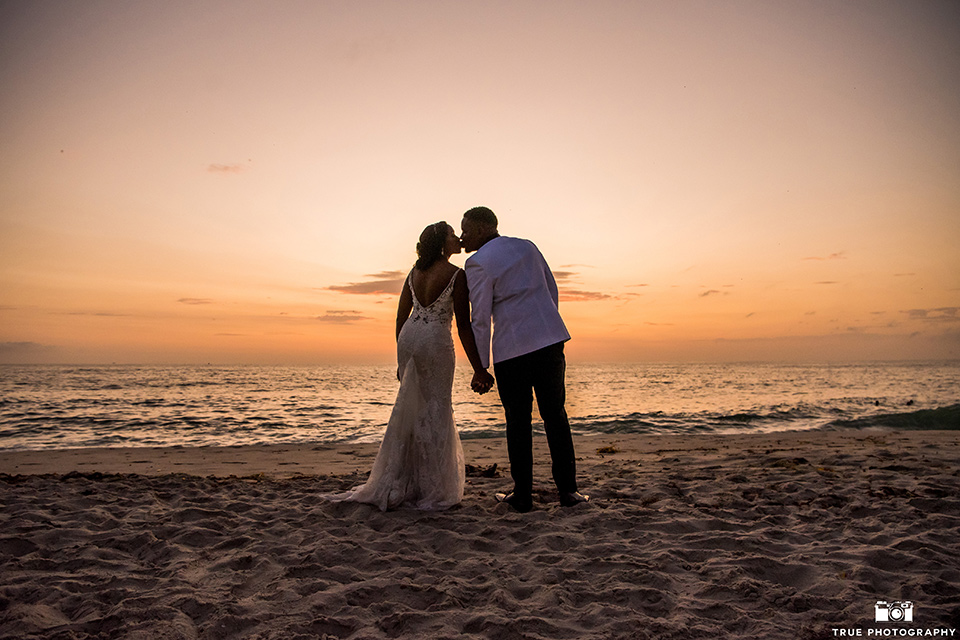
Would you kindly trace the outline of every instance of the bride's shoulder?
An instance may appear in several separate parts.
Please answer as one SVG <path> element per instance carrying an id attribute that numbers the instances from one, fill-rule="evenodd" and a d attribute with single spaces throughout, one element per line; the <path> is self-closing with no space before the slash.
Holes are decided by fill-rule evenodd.
<path id="1" fill-rule="evenodd" d="M 449 262 L 445 262 L 437 265 L 437 275 L 442 278 L 447 278 L 451 277 L 458 271 L 460 271 L 460 268 L 453 264 Z"/>
<path id="2" fill-rule="evenodd" d="M 463 271 L 461 268 L 451 264 L 449 269 L 446 271 L 445 276 L 448 280 L 448 281 L 452 281 L 458 278 Z"/>

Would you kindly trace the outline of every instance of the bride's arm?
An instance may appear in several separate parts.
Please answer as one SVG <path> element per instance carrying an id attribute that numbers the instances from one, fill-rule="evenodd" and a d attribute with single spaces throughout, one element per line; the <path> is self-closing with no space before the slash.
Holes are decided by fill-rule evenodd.
<path id="1" fill-rule="evenodd" d="M 398 306 L 396 322 L 396 339 L 398 339 L 402 328 L 406 321 L 409 317 L 412 310 L 413 304 L 409 283 L 405 280 L 402 289 Z"/>
<path id="2" fill-rule="evenodd" d="M 492 375 L 483 367 L 470 321 L 469 292 L 465 272 L 461 269 L 455 278 L 453 294 L 454 302 L 454 311 L 457 327 L 458 335 L 466 355 L 474 371 L 474 382 L 482 381 L 483 386 L 483 393 L 492 387 L 494 380 Z"/>

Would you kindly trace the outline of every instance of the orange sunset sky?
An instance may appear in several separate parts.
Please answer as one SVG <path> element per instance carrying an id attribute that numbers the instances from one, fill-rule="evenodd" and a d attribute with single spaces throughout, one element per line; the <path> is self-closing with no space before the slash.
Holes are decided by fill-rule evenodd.
<path id="1" fill-rule="evenodd" d="M 800 1 L 269 1 L 59 2 L 28 0 L 0 2 L 0 362 L 261 363 L 391 362 L 396 295 L 412 261 L 422 227 L 443 218 L 458 228 L 462 211 L 482 203 L 497 211 L 502 233 L 534 239 L 558 275 L 562 312 L 574 338 L 568 347 L 570 361 L 835 361 L 960 358 L 960 4 L 952 0 Z"/>

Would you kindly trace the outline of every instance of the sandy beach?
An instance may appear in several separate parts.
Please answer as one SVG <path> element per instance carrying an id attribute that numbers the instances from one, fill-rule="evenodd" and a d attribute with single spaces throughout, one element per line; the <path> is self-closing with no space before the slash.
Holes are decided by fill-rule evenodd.
<path id="1" fill-rule="evenodd" d="M 319 502 L 316 493 L 348 488 L 364 479 L 377 445 L 71 450 L 49 452 L 0 452 L 0 638 L 263 639 L 472 638 L 831 638 L 847 632 L 865 637 L 903 637 L 912 630 L 954 638 L 960 620 L 960 433 L 947 431 L 873 433 L 840 431 L 738 436 L 577 438 L 580 483 L 592 502 L 572 508 L 559 507 L 549 479 L 549 459 L 542 440 L 537 442 L 535 511 L 522 515 L 494 502 L 493 493 L 510 487 L 503 440 L 465 440 L 466 462 L 473 466 L 463 503 L 448 512 L 380 511 L 367 505 Z M 876 601 L 911 601 L 913 623 L 875 622 Z M 487 477 L 494 463 L 500 476 Z"/>

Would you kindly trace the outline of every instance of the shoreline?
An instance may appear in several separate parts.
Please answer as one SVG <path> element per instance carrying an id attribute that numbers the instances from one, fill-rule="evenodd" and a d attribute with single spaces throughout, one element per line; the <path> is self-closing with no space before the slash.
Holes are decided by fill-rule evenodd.
<path id="1" fill-rule="evenodd" d="M 33 450 L 0 450 L 0 474 L 63 474 L 71 472 L 96 472 L 113 474 L 164 475 L 174 473 L 199 476 L 247 476 L 260 474 L 282 478 L 297 475 L 320 476 L 368 472 L 379 447 L 379 442 L 362 443 L 316 443 L 210 446 L 118 447 Z M 805 430 L 763 433 L 675 435 L 647 434 L 603 434 L 573 436 L 579 463 L 648 461 L 657 453 L 671 451 L 749 448 L 837 447 L 882 438 L 906 445 L 914 438 L 949 444 L 960 442 L 960 432 L 953 430 L 905 431 Z M 505 470 L 508 464 L 505 437 L 462 439 L 466 464 L 486 467 L 495 463 Z M 534 434 L 534 466 L 549 466 L 549 452 L 543 435 Z M 616 452 L 597 453 L 598 448 L 615 447 Z"/>
<path id="2" fill-rule="evenodd" d="M 561 508 L 551 482 L 544 438 L 535 438 L 535 510 L 521 515 L 492 498 L 510 485 L 503 439 L 464 441 L 466 464 L 502 469 L 498 477 L 469 474 L 463 503 L 445 512 L 380 511 L 370 505 L 319 501 L 316 494 L 346 489 L 364 480 L 378 445 L 70 450 L 0 453 L 0 638 L 244 639 L 531 638 L 631 638 L 682 639 L 711 637 L 818 640 L 835 637 L 834 629 L 890 629 L 873 621 L 876 601 L 912 601 L 915 629 L 960 628 L 960 434 L 956 431 L 818 432 L 736 435 L 576 437 L 579 482 L 591 503 Z"/>

